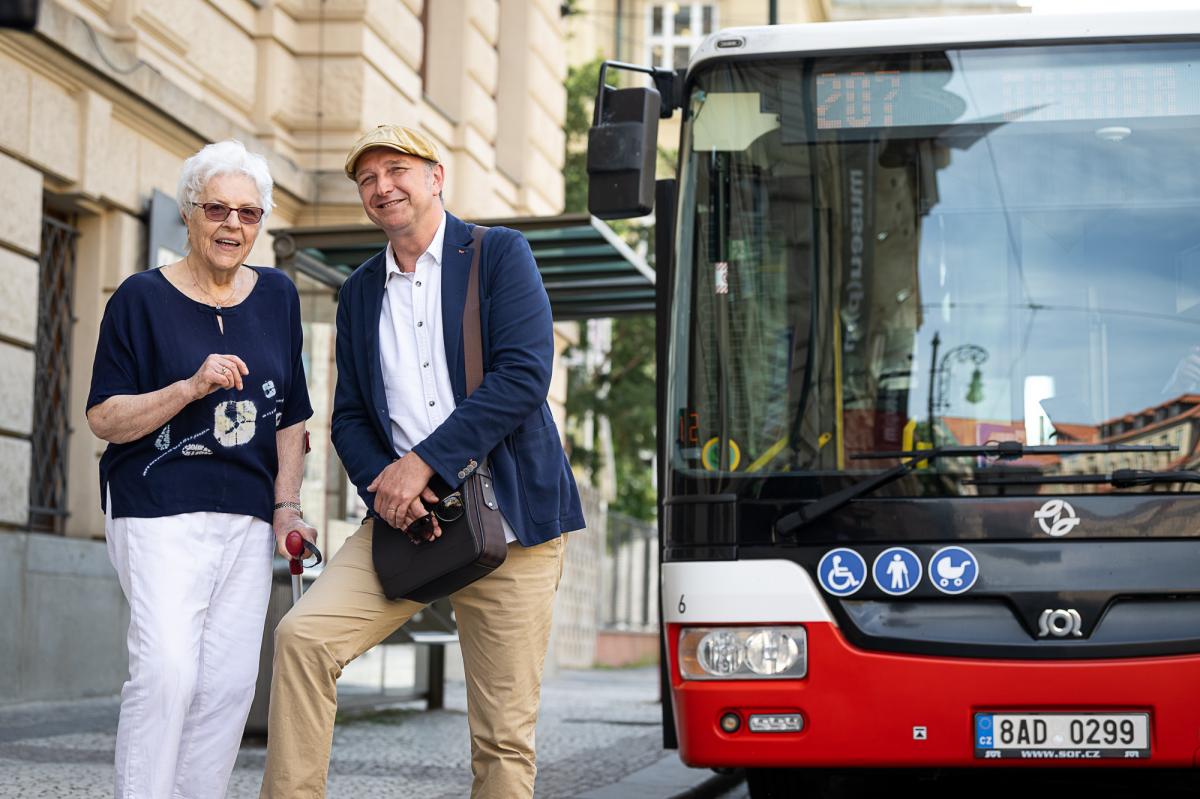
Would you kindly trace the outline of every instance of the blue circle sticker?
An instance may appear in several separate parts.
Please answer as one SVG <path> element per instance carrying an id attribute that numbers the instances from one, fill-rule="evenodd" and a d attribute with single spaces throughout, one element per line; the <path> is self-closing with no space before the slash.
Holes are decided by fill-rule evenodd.
<path id="1" fill-rule="evenodd" d="M 950 546 L 937 550 L 930 560 L 928 571 L 930 580 L 936 589 L 947 594 L 961 594 L 969 590 L 975 583 L 979 575 L 979 567 L 975 556 L 965 548 L 957 546 Z"/>
<path id="2" fill-rule="evenodd" d="M 878 555 L 873 563 L 872 574 L 877 587 L 885 593 L 894 596 L 902 596 L 914 590 L 920 583 L 923 572 L 921 560 L 909 549 L 902 547 L 891 547 Z"/>
<path id="3" fill-rule="evenodd" d="M 833 595 L 842 597 L 851 595 L 858 591 L 866 581 L 867 569 L 864 559 L 856 551 L 846 548 L 840 548 L 828 551 L 820 561 L 818 567 L 818 577 L 823 588 Z"/>

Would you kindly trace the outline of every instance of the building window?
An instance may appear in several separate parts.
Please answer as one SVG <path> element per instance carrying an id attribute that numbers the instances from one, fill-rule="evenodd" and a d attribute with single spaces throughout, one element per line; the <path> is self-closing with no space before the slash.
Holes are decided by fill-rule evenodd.
<path id="1" fill-rule="evenodd" d="M 713 33 L 717 27 L 717 4 L 691 2 L 656 3 L 650 6 L 647 18 L 647 62 L 654 66 L 678 69 L 686 67 L 692 53 L 707 35 Z"/>
<path id="2" fill-rule="evenodd" d="M 75 280 L 77 231 L 70 220 L 48 216 L 43 217 L 39 277 L 37 340 L 35 350 L 35 374 L 29 526 L 33 531 L 64 532 L 67 513 L 67 479 L 68 469 L 71 333 L 73 322 L 73 289 Z"/>

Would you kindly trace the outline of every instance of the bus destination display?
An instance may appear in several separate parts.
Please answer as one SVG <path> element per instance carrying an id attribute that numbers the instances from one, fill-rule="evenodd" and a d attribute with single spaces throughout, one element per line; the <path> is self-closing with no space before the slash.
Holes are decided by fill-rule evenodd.
<path id="1" fill-rule="evenodd" d="M 909 71 L 886 69 L 816 72 L 816 128 L 823 130 L 959 124 L 973 122 L 990 122 L 1128 119 L 1200 114 L 1200 88 L 1189 65 L 1142 63 L 1116 66 L 995 69 L 972 69 L 969 83 L 951 70 Z"/>

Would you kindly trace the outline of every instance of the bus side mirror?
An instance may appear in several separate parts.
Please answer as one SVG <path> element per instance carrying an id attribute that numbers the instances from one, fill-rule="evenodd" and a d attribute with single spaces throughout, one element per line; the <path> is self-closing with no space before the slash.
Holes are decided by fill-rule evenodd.
<path id="1" fill-rule="evenodd" d="M 602 219 L 616 219 L 644 216 L 652 212 L 654 207 L 657 149 L 657 130 L 662 98 L 654 88 L 638 88 L 614 89 L 603 85 L 603 79 L 597 100 L 593 126 L 589 129 L 587 163 L 588 181 L 588 207 L 591 214 Z"/>

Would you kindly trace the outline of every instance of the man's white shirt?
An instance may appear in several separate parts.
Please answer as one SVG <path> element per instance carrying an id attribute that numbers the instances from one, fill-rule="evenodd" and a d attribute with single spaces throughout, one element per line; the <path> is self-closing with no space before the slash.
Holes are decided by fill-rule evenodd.
<path id="1" fill-rule="evenodd" d="M 442 252 L 447 219 L 444 212 L 437 231 L 427 250 L 419 256 L 414 272 L 405 273 L 400 270 L 390 243 L 386 249 L 385 295 L 379 322 L 380 357 L 393 445 L 400 456 L 405 455 L 434 431 L 456 408 L 445 349 L 441 306 Z M 518 540 L 509 524 L 502 516 L 506 542 Z"/>

